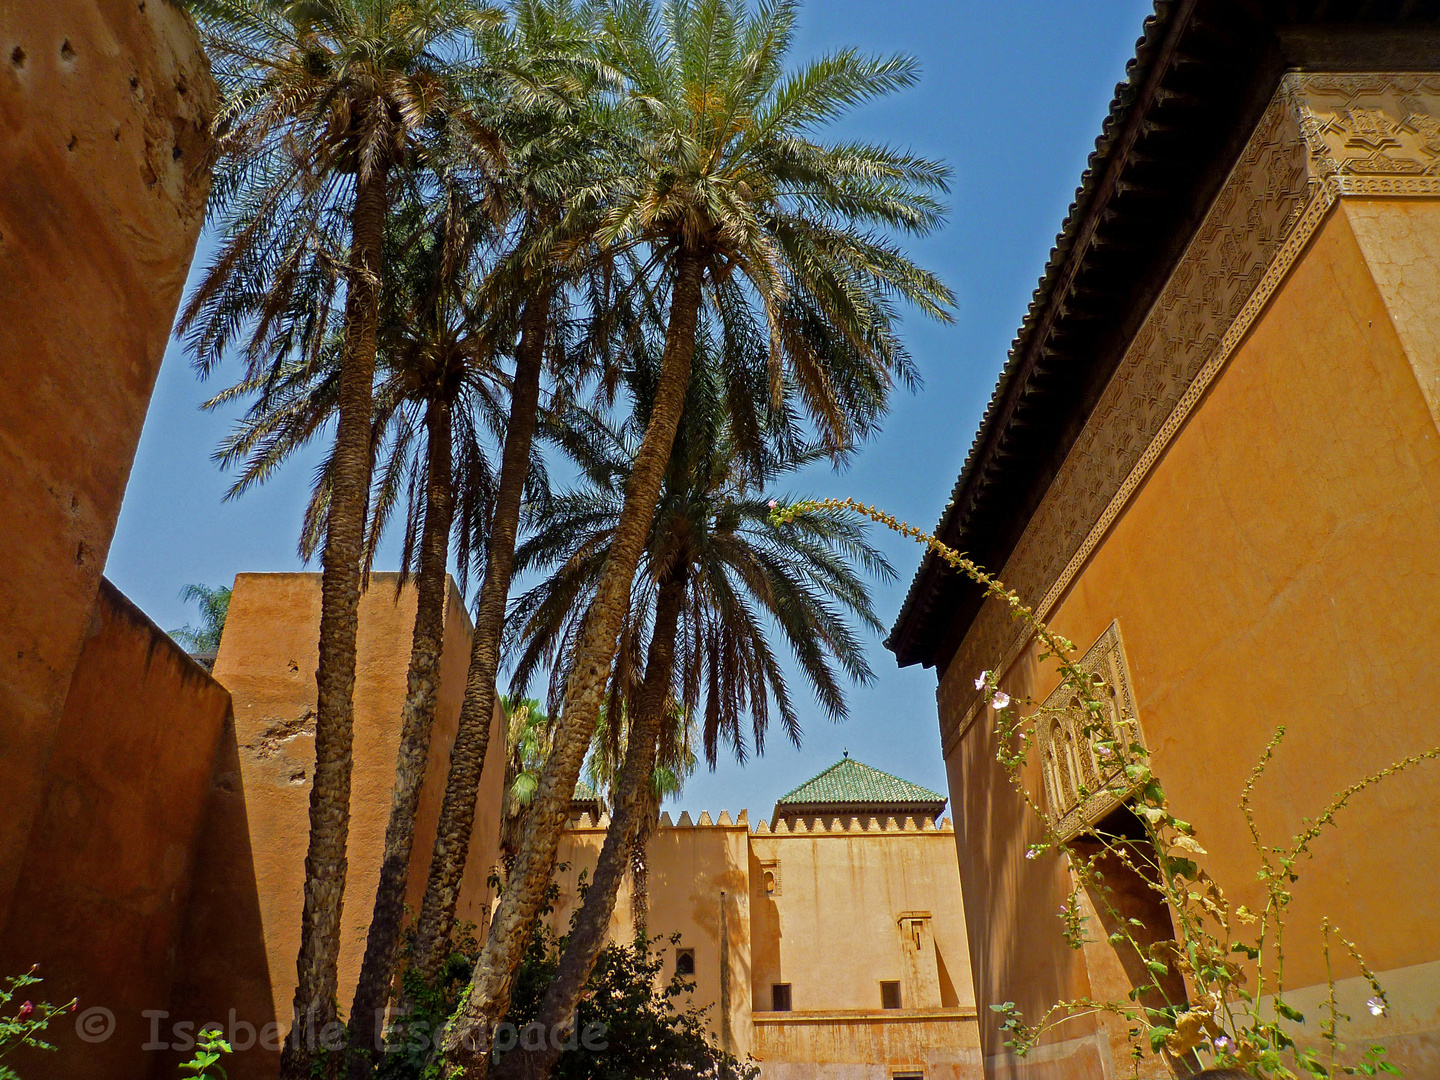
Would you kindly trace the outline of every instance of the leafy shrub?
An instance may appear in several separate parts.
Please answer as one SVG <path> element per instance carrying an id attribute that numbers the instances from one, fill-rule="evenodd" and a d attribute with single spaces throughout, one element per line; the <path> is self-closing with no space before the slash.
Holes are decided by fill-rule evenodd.
<path id="1" fill-rule="evenodd" d="M 53 1018 L 75 1010 L 76 1000 L 58 1006 L 42 1001 L 38 1003 L 27 999 L 12 1008 L 12 1002 L 27 988 L 41 983 L 42 979 L 36 975 L 38 964 L 22 975 L 7 977 L 0 992 L 0 1058 L 22 1045 L 38 1049 L 55 1050 L 54 1046 L 40 1038 Z M 18 1074 L 0 1062 L 0 1080 L 19 1080 Z"/>
<path id="2" fill-rule="evenodd" d="M 576 1011 L 574 1029 L 550 1076 L 554 1080 L 754 1080 L 760 1074 L 753 1064 L 742 1062 L 711 1043 L 706 1022 L 708 1009 L 693 1004 L 695 983 L 676 974 L 667 984 L 661 978 L 667 950 L 661 937 L 626 945 L 611 944 L 602 949 Z M 383 1056 L 377 1075 L 382 1080 L 439 1080 L 438 1063 L 430 1059 L 436 1031 L 454 1013 L 469 982 L 480 948 L 470 925 L 460 928 L 454 948 L 435 985 L 426 985 L 413 971 L 403 976 L 411 1013 L 391 1031 L 390 1052 Z M 546 991 L 558 967 L 568 938 L 557 936 L 542 919 L 552 911 L 559 889 L 552 881 L 538 924 L 515 980 L 510 1011 L 504 1022 L 521 1031 L 537 1017 Z M 580 1035 L 602 1029 L 604 1049 L 585 1049 Z M 672 946 L 681 939 L 677 933 L 668 940 Z"/>

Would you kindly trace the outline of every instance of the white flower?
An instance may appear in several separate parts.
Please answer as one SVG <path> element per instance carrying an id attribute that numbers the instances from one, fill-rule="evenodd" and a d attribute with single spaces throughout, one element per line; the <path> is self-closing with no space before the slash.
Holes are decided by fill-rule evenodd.
<path id="1" fill-rule="evenodd" d="M 1010 705 L 1012 700 L 1008 694 L 1003 691 L 997 691 L 994 696 L 993 703 L 997 710 L 1002 710 L 1006 708 Z"/>
<path id="2" fill-rule="evenodd" d="M 1223 1053 L 1228 1051 L 1232 1048 L 1233 1044 L 1228 1036 L 1223 1035 L 1216 1037 L 1213 1041 L 1214 1050 L 1218 1053 Z"/>
<path id="3" fill-rule="evenodd" d="M 1036 848 L 1032 847 L 1026 851 L 1025 858 L 1028 860 L 1033 860 L 1037 858 L 1040 852 Z"/>
<path id="4" fill-rule="evenodd" d="M 1108 760 L 1114 757 L 1114 752 L 1112 748 L 1102 744 L 1097 747 L 1097 753 L 1100 758 Z"/>
<path id="5" fill-rule="evenodd" d="M 984 690 L 991 672 L 987 671 L 982 672 L 975 680 L 974 685 L 976 690 Z"/>
<path id="6" fill-rule="evenodd" d="M 1387 1010 L 1387 1004 L 1380 996 L 1374 996 L 1367 1000 L 1366 1005 L 1373 1016 L 1380 1016 L 1385 1014 Z"/>

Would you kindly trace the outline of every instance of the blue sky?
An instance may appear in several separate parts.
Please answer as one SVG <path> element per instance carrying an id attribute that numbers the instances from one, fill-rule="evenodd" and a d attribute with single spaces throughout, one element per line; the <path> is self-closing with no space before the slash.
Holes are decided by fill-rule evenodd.
<path id="1" fill-rule="evenodd" d="M 918 394 L 899 396 L 882 433 L 864 448 L 846 474 L 815 470 L 787 485 L 788 495 L 856 497 L 927 528 L 935 524 L 958 474 L 994 383 L 1046 260 L 1112 96 L 1152 4 L 1143 0 L 808 0 L 795 55 L 802 58 L 843 46 L 915 55 L 923 66 L 920 86 L 856 113 L 836 133 L 894 144 L 950 163 L 955 171 L 949 225 L 911 250 L 955 289 L 960 305 L 953 326 L 907 319 L 907 339 L 925 382 Z M 295 543 L 314 460 L 299 459 L 272 483 L 236 502 L 221 502 L 229 481 L 209 459 L 234 415 L 200 413 L 198 404 L 225 384 L 226 373 L 202 385 L 173 342 L 158 379 L 107 565 L 106 575 L 160 624 L 171 629 L 194 619 L 177 594 L 188 581 L 227 585 L 237 572 L 300 570 Z M 936 717 L 934 671 L 900 668 L 876 638 L 869 649 L 875 682 L 852 691 L 850 720 L 832 726 L 805 694 L 797 694 L 806 731 L 800 751 L 775 732 L 763 757 L 694 776 L 676 807 L 767 816 L 775 798 L 830 765 L 847 749 L 854 758 L 946 793 Z M 875 589 L 877 612 L 890 625 L 918 564 L 919 548 L 889 534 L 875 536 L 899 572 L 897 581 Z"/>

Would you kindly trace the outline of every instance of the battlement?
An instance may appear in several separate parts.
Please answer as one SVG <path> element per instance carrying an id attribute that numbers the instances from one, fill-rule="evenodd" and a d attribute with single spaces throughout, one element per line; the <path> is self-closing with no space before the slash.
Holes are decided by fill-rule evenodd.
<path id="1" fill-rule="evenodd" d="M 748 819 L 748 810 L 743 810 L 732 820 L 728 811 L 721 810 L 716 820 L 706 811 L 701 812 L 698 820 L 692 819 L 688 811 L 682 812 L 678 820 L 674 820 L 668 812 L 662 813 L 659 822 L 659 829 L 709 829 L 745 830 L 753 836 L 820 835 L 866 833 L 954 833 L 950 818 L 941 818 L 938 824 L 932 817 L 923 817 L 917 822 L 911 815 L 898 820 L 895 816 L 814 815 L 795 819 L 792 825 L 783 818 L 776 821 L 773 828 L 762 818 L 752 826 Z M 569 827 L 571 831 L 606 831 L 610 824 L 610 815 L 602 812 L 597 820 L 585 811 Z"/>

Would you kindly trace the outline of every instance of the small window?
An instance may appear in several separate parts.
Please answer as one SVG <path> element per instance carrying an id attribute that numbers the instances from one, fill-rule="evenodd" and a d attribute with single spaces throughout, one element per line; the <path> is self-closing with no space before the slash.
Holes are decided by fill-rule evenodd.
<path id="1" fill-rule="evenodd" d="M 902 1008 L 900 989 L 900 983 L 896 981 L 882 981 L 880 984 L 882 1009 L 898 1009 Z"/>
<path id="2" fill-rule="evenodd" d="M 764 892 L 767 897 L 775 897 L 781 895 L 781 889 L 780 870 L 778 861 L 768 861 L 761 863 L 762 881 Z"/>
<path id="3" fill-rule="evenodd" d="M 695 954 L 693 949 L 678 949 L 676 953 L 676 974 L 683 976 L 695 976 Z"/>
<path id="4" fill-rule="evenodd" d="M 913 1071 L 915 1072 L 902 1072 L 893 1074 L 892 1080 L 925 1080 L 923 1072 Z"/>
<path id="5" fill-rule="evenodd" d="M 791 997 L 791 984 L 772 984 L 772 1010 L 779 1012 L 787 1012 L 792 1010 Z"/>

